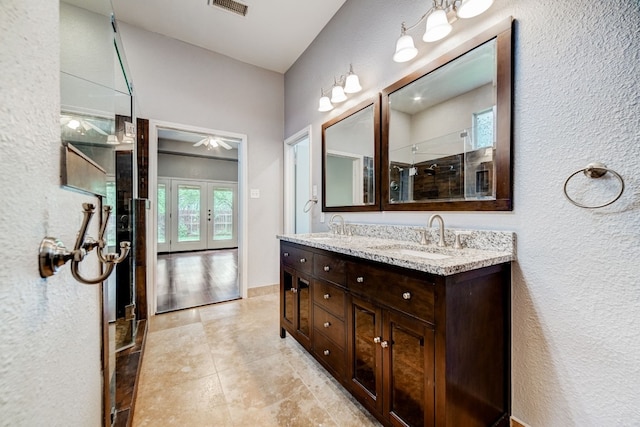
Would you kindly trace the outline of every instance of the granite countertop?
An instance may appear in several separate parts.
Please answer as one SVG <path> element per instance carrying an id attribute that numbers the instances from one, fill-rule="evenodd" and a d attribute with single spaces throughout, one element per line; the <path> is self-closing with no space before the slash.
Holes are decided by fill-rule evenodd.
<path id="1" fill-rule="evenodd" d="M 411 236 L 422 229 L 403 227 L 398 233 L 398 225 L 389 233 L 365 233 L 366 235 L 357 234 L 350 236 L 327 233 L 297 234 L 277 235 L 280 240 L 299 244 L 365 259 L 444 276 L 508 262 L 515 261 L 515 234 L 510 232 L 464 231 L 463 249 L 453 249 L 454 230 L 448 230 L 446 236 L 447 246 L 443 248 L 435 245 L 433 236 L 427 234 L 430 244 L 422 245 L 413 240 L 388 238 L 391 236 L 406 237 L 407 233 Z M 360 232 L 364 229 L 354 228 Z"/>

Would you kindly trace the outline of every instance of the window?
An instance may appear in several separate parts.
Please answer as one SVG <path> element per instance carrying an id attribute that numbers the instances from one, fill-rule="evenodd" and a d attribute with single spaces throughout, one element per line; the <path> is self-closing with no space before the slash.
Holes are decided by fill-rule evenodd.
<path id="1" fill-rule="evenodd" d="M 485 148 L 494 146 L 495 134 L 495 107 L 482 111 L 473 114 L 473 131 L 474 141 L 473 148 L 476 149 Z"/>

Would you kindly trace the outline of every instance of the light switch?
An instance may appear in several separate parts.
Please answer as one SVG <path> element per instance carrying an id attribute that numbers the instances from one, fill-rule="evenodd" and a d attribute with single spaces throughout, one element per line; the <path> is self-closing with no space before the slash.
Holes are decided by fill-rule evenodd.
<path id="1" fill-rule="evenodd" d="M 312 197 L 317 197 L 318 193 L 317 185 L 313 185 L 312 188 Z"/>
<path id="2" fill-rule="evenodd" d="M 260 190 L 258 189 L 251 189 L 250 192 L 250 198 L 260 198 Z"/>

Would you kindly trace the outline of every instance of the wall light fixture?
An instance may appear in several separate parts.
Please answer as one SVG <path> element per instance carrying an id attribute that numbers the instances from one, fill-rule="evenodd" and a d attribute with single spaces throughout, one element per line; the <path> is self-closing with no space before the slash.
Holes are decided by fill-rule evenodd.
<path id="1" fill-rule="evenodd" d="M 392 59 L 396 62 L 406 62 L 414 58 L 418 52 L 415 47 L 413 39 L 407 32 L 414 29 L 426 19 L 426 26 L 422 41 L 429 42 L 434 42 L 442 39 L 448 35 L 452 29 L 452 24 L 457 18 L 468 19 L 479 15 L 484 12 L 493 4 L 494 0 L 433 0 L 431 7 L 414 25 L 407 27 L 404 21 L 401 25 L 401 35 L 396 43 L 396 49 Z M 448 16 L 453 15 L 451 19 Z"/>
<path id="2" fill-rule="evenodd" d="M 318 111 L 325 112 L 332 110 L 335 104 L 343 102 L 347 100 L 347 94 L 351 94 L 356 93 L 362 90 L 362 86 L 360 85 L 359 78 L 353 71 L 353 68 L 350 64 L 350 69 L 347 75 L 342 75 L 338 78 L 334 77 L 334 82 L 331 91 L 331 99 L 323 89 L 321 89 L 321 96 L 319 103 Z"/>

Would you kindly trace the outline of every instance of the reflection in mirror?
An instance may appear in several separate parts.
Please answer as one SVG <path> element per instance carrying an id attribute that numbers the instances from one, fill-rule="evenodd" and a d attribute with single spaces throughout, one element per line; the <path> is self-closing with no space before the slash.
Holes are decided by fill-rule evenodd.
<path id="1" fill-rule="evenodd" d="M 510 106 L 511 102 L 510 83 L 511 19 L 507 25 L 501 23 L 501 28 L 507 27 L 497 38 L 494 31 L 490 38 L 471 41 L 448 58 L 437 60 L 423 71 L 400 81 L 383 91 L 383 155 L 386 169 L 383 174 L 384 198 L 382 207 L 386 210 L 408 209 L 443 210 L 511 210 L 510 159 Z"/>
<path id="2" fill-rule="evenodd" d="M 379 149 L 379 97 L 374 101 L 368 101 L 322 125 L 323 149 L 323 211 L 338 211 L 379 210 L 378 179 L 376 175 Z"/>
<path id="3" fill-rule="evenodd" d="M 495 198 L 493 158 L 494 147 L 495 73 L 495 39 L 436 70 L 430 74 L 389 95 L 390 114 L 389 127 L 390 191 L 390 202 L 408 202 L 434 200 L 459 200 L 479 198 Z M 446 81 L 454 81 L 460 84 L 450 85 Z"/>

